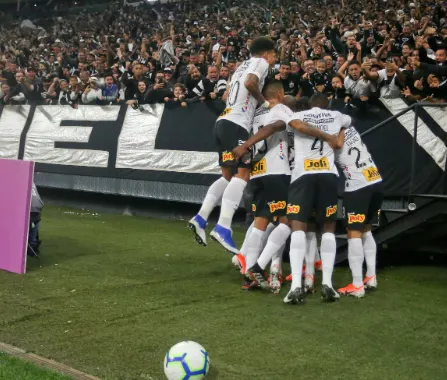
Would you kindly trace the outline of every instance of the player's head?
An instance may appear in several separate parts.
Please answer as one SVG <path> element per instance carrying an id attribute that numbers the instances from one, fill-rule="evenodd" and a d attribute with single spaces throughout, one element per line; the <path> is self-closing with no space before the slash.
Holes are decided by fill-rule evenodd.
<path id="1" fill-rule="evenodd" d="M 275 101 L 282 102 L 282 101 L 284 97 L 284 89 L 281 81 L 275 80 L 271 80 L 264 86 L 263 93 L 265 98 L 269 101 Z"/>
<path id="2" fill-rule="evenodd" d="M 275 44 L 270 38 L 266 37 L 259 37 L 254 39 L 250 47 L 250 51 L 253 57 L 260 58 L 264 58 L 271 65 L 276 64 L 276 59 Z"/>
<path id="3" fill-rule="evenodd" d="M 315 93 L 310 99 L 309 104 L 311 108 L 317 107 L 320 108 L 324 109 L 328 108 L 329 104 L 329 100 L 328 100 L 327 96 L 321 93 Z"/>
<path id="4" fill-rule="evenodd" d="M 296 112 L 299 112 L 307 110 L 310 108 L 309 105 L 309 98 L 304 96 L 297 100 L 296 105 Z"/>
<path id="5" fill-rule="evenodd" d="M 296 108 L 297 102 L 296 98 L 290 95 L 285 95 L 282 101 L 283 104 L 289 108 L 294 112 L 298 111 L 297 110 L 297 106 Z"/>

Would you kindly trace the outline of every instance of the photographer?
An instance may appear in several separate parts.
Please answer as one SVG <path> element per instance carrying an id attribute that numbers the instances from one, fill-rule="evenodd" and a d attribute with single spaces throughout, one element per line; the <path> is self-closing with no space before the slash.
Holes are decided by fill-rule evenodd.
<path id="1" fill-rule="evenodd" d="M 170 83 L 166 81 L 165 76 L 163 72 L 157 72 L 155 80 L 155 84 L 150 86 L 148 91 L 147 98 L 150 103 L 163 103 L 166 97 L 172 97 L 174 90 L 174 86 Z"/>

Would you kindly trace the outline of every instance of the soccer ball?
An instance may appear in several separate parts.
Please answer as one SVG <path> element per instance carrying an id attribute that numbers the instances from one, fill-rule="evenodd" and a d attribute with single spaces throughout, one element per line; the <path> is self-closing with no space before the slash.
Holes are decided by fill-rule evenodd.
<path id="1" fill-rule="evenodd" d="M 210 362 L 208 354 L 204 347 L 197 343 L 192 341 L 183 341 L 173 346 L 167 353 L 164 360 L 164 371 L 168 380 L 198 380 L 202 379 L 207 375 L 210 366 Z"/>

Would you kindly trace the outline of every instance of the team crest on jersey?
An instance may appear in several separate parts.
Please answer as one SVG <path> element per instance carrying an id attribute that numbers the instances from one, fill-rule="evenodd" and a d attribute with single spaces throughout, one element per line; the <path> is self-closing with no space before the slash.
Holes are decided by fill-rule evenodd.
<path id="1" fill-rule="evenodd" d="M 377 168 L 375 167 L 371 167 L 364 169 L 362 172 L 366 180 L 366 181 L 370 182 L 375 181 L 381 178 L 380 174 Z"/>
<path id="2" fill-rule="evenodd" d="M 270 211 L 272 214 L 277 211 L 285 209 L 287 205 L 285 201 L 279 201 L 277 202 L 272 202 L 268 203 Z"/>
<path id="3" fill-rule="evenodd" d="M 332 215 L 336 214 L 337 210 L 337 205 L 333 205 L 335 206 L 330 206 L 326 208 L 326 217 L 330 217 Z"/>
<path id="4" fill-rule="evenodd" d="M 292 89 L 295 87 L 294 83 L 292 80 L 289 84 L 289 88 Z"/>
<path id="5" fill-rule="evenodd" d="M 222 162 L 233 161 L 235 160 L 234 156 L 232 152 L 231 152 L 226 151 L 222 153 Z"/>
<path id="6" fill-rule="evenodd" d="M 314 171 L 329 170 L 330 168 L 328 160 L 325 156 L 320 159 L 306 159 L 304 162 L 304 170 L 307 171 Z"/>
<path id="7" fill-rule="evenodd" d="M 366 216 L 363 214 L 359 214 L 349 213 L 348 216 L 348 224 L 360 223 L 364 223 L 366 219 Z"/>
<path id="8" fill-rule="evenodd" d="M 299 214 L 300 210 L 300 206 L 298 205 L 294 205 L 288 204 L 287 207 L 287 214 Z"/>

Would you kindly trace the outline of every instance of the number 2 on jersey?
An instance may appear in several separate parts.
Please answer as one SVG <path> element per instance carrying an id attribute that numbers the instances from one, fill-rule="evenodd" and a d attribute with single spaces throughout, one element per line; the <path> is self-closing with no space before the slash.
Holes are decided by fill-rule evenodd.
<path id="1" fill-rule="evenodd" d="M 317 138 L 316 137 L 312 145 L 311 150 L 319 150 L 321 156 L 323 153 L 323 141 L 322 141 Z"/>

